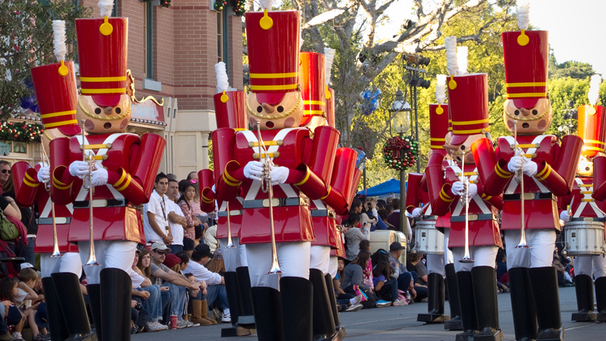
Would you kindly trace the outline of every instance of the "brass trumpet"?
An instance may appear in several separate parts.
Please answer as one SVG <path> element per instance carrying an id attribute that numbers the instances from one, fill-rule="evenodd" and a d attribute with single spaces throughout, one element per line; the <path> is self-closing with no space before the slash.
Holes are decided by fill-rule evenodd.
<path id="1" fill-rule="evenodd" d="M 233 245 L 231 232 L 230 219 L 230 210 L 229 203 L 227 200 L 226 205 L 226 213 L 227 225 L 228 235 L 226 248 L 234 248 L 235 246 Z"/>
<path id="2" fill-rule="evenodd" d="M 93 224 L 93 198 L 94 186 L 92 186 L 92 172 L 94 165 L 95 158 L 91 153 L 87 153 L 85 142 L 85 121 L 86 120 L 82 119 L 82 141 L 83 161 L 89 163 L 89 171 L 88 175 L 89 185 L 88 187 L 89 191 L 89 223 L 90 221 L 89 230 L 89 240 L 90 244 L 89 251 L 89 256 L 87 262 L 84 264 L 87 266 L 97 266 L 99 265 L 96 260 L 94 243 Z"/>
<path id="3" fill-rule="evenodd" d="M 516 173 L 515 177 L 519 181 L 520 185 L 520 197 L 521 207 L 520 214 L 521 218 L 520 239 L 518 244 L 515 248 L 530 248 L 527 244 L 525 232 L 525 197 L 524 174 L 523 170 L 524 162 L 523 160 L 522 167 Z M 520 152 L 523 157 L 523 150 L 519 146 L 517 140 L 517 121 L 514 127 L 514 135 L 515 147 L 516 151 L 520 150 Z"/>
<path id="4" fill-rule="evenodd" d="M 275 237 L 275 232 L 273 212 L 273 191 L 271 182 L 270 167 L 272 162 L 262 139 L 259 120 L 257 120 L 257 131 L 259 160 L 263 159 L 264 168 L 261 183 L 261 189 L 264 193 L 268 193 L 270 226 L 271 240 L 272 262 L 271 267 L 268 274 L 280 274 L 282 273 L 277 256 L 277 249 Z"/>
<path id="5" fill-rule="evenodd" d="M 51 211 L 53 230 L 53 251 L 50 257 L 53 258 L 61 257 L 61 255 L 58 244 L 57 228 L 56 226 L 55 205 L 53 199 L 52 201 L 50 182 L 44 184 L 49 196 L 49 200 L 51 201 Z M 42 163 L 44 166 L 47 162 L 50 167 L 50 160 L 44 149 L 44 145 L 42 142 L 41 146 L 42 158 Z"/>
<path id="6" fill-rule="evenodd" d="M 464 196 L 465 204 L 465 224 L 464 235 L 465 239 L 464 248 L 464 254 L 463 258 L 458 261 L 464 263 L 472 263 L 475 261 L 470 257 L 469 236 L 469 184 L 470 186 L 469 177 L 465 173 L 465 165 L 466 151 L 463 151 L 463 155 L 461 161 L 461 172 L 464 180 L 465 186 L 465 198 Z"/>

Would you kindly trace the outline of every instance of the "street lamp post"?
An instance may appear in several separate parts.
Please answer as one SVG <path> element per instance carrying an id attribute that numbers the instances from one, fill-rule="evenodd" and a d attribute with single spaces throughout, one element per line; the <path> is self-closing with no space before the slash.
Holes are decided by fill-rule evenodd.
<path id="1" fill-rule="evenodd" d="M 406 101 L 404 95 L 401 90 L 398 89 L 394 101 L 391 106 L 390 110 L 393 114 L 392 126 L 396 133 L 401 137 L 409 131 L 410 127 L 410 123 L 409 116 L 411 112 L 410 105 Z M 406 210 L 406 181 L 407 173 L 405 168 L 400 171 L 400 225 L 399 227 L 400 231 L 404 232 L 408 239 L 410 226 L 409 225 L 408 220 L 405 214 Z M 399 153 L 404 153 L 403 148 Z"/>

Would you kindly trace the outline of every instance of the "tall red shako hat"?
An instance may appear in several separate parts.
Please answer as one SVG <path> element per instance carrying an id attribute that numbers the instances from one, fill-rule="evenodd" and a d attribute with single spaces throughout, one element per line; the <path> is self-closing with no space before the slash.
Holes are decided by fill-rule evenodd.
<path id="1" fill-rule="evenodd" d="M 578 136 L 582 138 L 584 142 L 582 150 L 582 155 L 589 157 L 595 157 L 599 152 L 604 153 L 606 140 L 606 115 L 604 107 L 596 104 L 599 97 L 599 86 L 602 79 L 598 74 L 591 77 L 590 89 L 588 95 L 591 104 L 579 106 L 577 112 L 578 113 L 577 124 Z"/>
<path id="2" fill-rule="evenodd" d="M 249 47 L 250 90 L 256 94 L 259 102 L 271 105 L 276 105 L 282 101 L 285 93 L 299 90 L 299 52 L 300 30 L 300 11 L 269 11 L 265 8 L 264 12 L 246 12 L 246 27 L 247 43 Z"/>
<path id="3" fill-rule="evenodd" d="M 335 105 L 334 90 L 328 86 L 331 80 L 332 66 L 335 54 L 335 49 L 325 47 L 324 51 L 325 53 L 325 63 L 326 69 L 325 73 L 326 89 L 326 107 L 325 105 L 326 118 L 328 125 L 335 128 L 336 124 L 335 119 Z"/>
<path id="4" fill-rule="evenodd" d="M 121 95 L 126 93 L 127 75 L 127 48 L 128 18 L 108 18 L 109 14 L 100 19 L 76 19 L 76 25 L 80 71 L 81 95 L 90 95 L 97 105 L 105 107 L 117 106 Z"/>
<path id="5" fill-rule="evenodd" d="M 221 62 L 215 65 L 219 93 L 215 94 L 213 97 L 215 109 L 217 128 L 221 128 L 228 127 L 237 130 L 244 130 L 247 128 L 246 113 L 246 92 L 237 90 L 228 91 L 229 88 L 228 77 L 226 72 L 225 63 Z"/>
<path id="6" fill-rule="evenodd" d="M 448 104 L 444 103 L 446 99 L 446 75 L 437 75 L 436 96 L 438 103 L 429 105 L 430 116 L 430 148 L 433 150 L 444 150 L 443 146 L 445 143 L 445 137 L 449 130 L 449 124 L 450 120 Z"/>
<path id="7" fill-rule="evenodd" d="M 445 40 L 447 55 L 447 68 L 450 75 L 450 79 L 448 83 L 449 112 L 451 117 L 452 131 L 452 138 L 449 144 L 458 145 L 463 144 L 469 135 L 489 132 L 488 89 L 487 74 L 467 74 L 467 47 L 463 46 L 456 47 L 456 37 L 447 37 Z"/>
<path id="8" fill-rule="evenodd" d="M 80 133 L 81 131 L 76 118 L 77 100 L 77 88 L 73 62 L 64 60 L 66 51 L 65 44 L 65 22 L 61 20 L 54 20 L 53 22 L 55 49 L 55 54 L 60 62 L 52 64 L 35 67 L 31 69 L 34 86 L 42 122 L 46 129 L 51 129 L 56 128 L 65 135 L 72 136 Z"/>
<path id="9" fill-rule="evenodd" d="M 522 31 L 506 32 L 502 33 L 505 71 L 507 95 L 507 99 L 511 99 L 516 107 L 530 109 L 535 107 L 539 98 L 547 98 L 548 66 L 549 51 L 548 36 L 548 31 L 527 31 L 529 20 L 528 16 L 529 12 L 529 4 L 520 4 L 518 7 L 518 24 Z"/>
<path id="10" fill-rule="evenodd" d="M 326 117 L 325 109 L 326 93 L 325 66 L 325 58 L 324 54 L 312 52 L 303 52 L 300 55 L 301 67 L 300 75 L 301 91 L 304 107 L 303 118 L 300 125 L 304 126 L 311 122 L 312 117 Z"/>

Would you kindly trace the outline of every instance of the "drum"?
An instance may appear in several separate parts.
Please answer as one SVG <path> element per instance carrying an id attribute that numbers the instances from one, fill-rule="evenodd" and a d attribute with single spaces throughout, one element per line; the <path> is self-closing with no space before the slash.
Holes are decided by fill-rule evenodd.
<path id="1" fill-rule="evenodd" d="M 578 255 L 599 255 L 604 254 L 604 222 L 594 221 L 570 221 L 564 225 L 566 246 L 565 248 L 569 255 L 575 256 Z"/>
<path id="2" fill-rule="evenodd" d="M 444 234 L 436 229 L 436 220 L 431 220 L 429 221 L 419 221 L 416 223 L 415 234 L 415 247 L 416 251 L 420 253 L 433 254 L 444 254 Z"/>

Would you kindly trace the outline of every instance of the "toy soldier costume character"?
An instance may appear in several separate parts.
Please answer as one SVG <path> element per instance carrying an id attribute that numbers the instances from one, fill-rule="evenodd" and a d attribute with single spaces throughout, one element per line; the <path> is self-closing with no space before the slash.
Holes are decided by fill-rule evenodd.
<path id="1" fill-rule="evenodd" d="M 560 144 L 557 137 L 544 134 L 551 122 L 551 108 L 547 93 L 548 44 L 546 31 L 526 31 L 527 23 L 520 23 L 520 14 L 517 15 L 522 31 L 502 33 L 503 40 L 507 94 L 504 116 L 505 125 L 517 138 L 510 136 L 499 138 L 495 151 L 492 142 L 486 139 L 475 142 L 473 152 L 482 182 L 486 184 L 485 192 L 489 195 L 503 194 L 502 228 L 505 238 L 514 324 L 516 339 L 562 340 L 563 336 L 560 313 L 556 270 L 552 266 L 556 235 L 560 230 L 556 197 L 567 195 L 571 190 L 583 142 L 578 136 L 565 136 Z"/>
<path id="2" fill-rule="evenodd" d="M 68 242 L 68 233 L 73 209 L 71 204 L 66 205 L 56 204 L 49 194 L 50 173 L 47 155 L 43 155 L 43 163 L 32 168 L 26 161 L 16 162 L 12 167 L 16 199 L 20 206 L 29 207 L 36 205 L 38 212 L 38 229 L 34 251 L 41 254 L 42 281 L 48 313 L 49 326 L 52 341 L 64 340 L 68 338 L 76 340 L 90 340 L 93 336 L 87 316 L 83 296 L 74 294 L 80 292 L 80 278 L 82 271 L 82 265 L 76 245 Z M 73 62 L 64 60 L 66 50 L 65 45 L 65 21 L 55 20 L 53 24 L 55 39 L 55 53 L 59 62 L 32 68 L 32 77 L 42 121 L 45 126 L 44 138 L 49 140 L 61 136 L 72 136 L 81 132 L 76 122 L 77 92 Z"/>
<path id="3" fill-rule="evenodd" d="M 598 198 L 606 199 L 603 195 L 603 190 L 596 191 L 606 178 L 604 174 L 604 160 L 604 144 L 606 140 L 606 115 L 604 106 L 596 105 L 598 98 L 598 92 L 601 76 L 594 75 L 591 80 L 589 99 L 591 104 L 580 106 L 577 111 L 578 135 L 583 139 L 584 144 L 571 194 L 559 201 L 561 210 L 560 219 L 565 222 L 564 231 L 568 254 L 575 256 L 575 288 L 577 300 L 578 312 L 572 314 L 572 320 L 579 322 L 600 320 L 606 322 L 606 260 L 604 256 L 604 219 L 606 215 L 603 200 L 597 200 L 593 198 L 595 192 Z M 593 281 L 594 275 L 598 315 L 594 314 Z"/>
<path id="4" fill-rule="evenodd" d="M 485 184 L 477 177 L 477 169 L 469 148 L 474 141 L 485 136 L 488 131 L 488 83 L 486 74 L 466 74 L 466 70 L 458 70 L 462 75 L 454 76 L 454 70 L 449 69 L 451 76 L 448 84 L 449 104 L 453 129 L 451 142 L 444 145 L 453 158 L 453 163 L 443 171 L 441 163 L 434 163 L 426 169 L 428 177 L 433 212 L 438 215 L 444 215 L 447 211 L 451 212 L 449 243 L 448 247 L 452 249 L 459 293 L 463 333 L 457 334 L 456 340 L 482 339 L 487 340 L 502 340 L 503 336 L 499 326 L 496 284 L 495 260 L 498 248 L 502 246 L 497 218 L 502 202 L 500 197 L 493 197 L 484 193 Z"/>
<path id="5" fill-rule="evenodd" d="M 73 204 L 74 210 L 69 230 L 68 241 L 77 243 L 88 281 L 87 289 L 98 340 L 130 340 L 130 313 L 131 281 L 127 271 L 131 268 L 137 243 L 144 240 L 140 219 L 134 206 L 145 203 L 149 200 L 165 142 L 163 138 L 155 134 L 145 134 L 141 137 L 135 134 L 123 133 L 129 123 L 131 100 L 126 92 L 127 18 L 108 18 L 113 5 L 110 1 L 108 6 L 102 6 L 102 19 L 76 19 L 80 68 L 81 92 L 79 99 L 77 117 L 84 120 L 84 128 L 88 135 L 69 138 L 57 138 L 51 141 L 51 197 L 59 204 Z"/>

